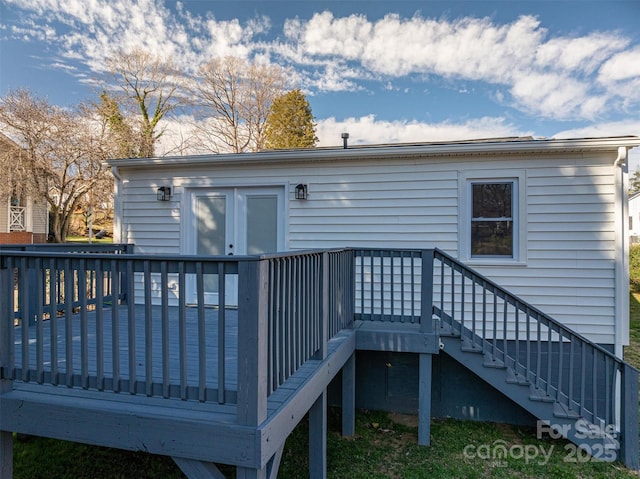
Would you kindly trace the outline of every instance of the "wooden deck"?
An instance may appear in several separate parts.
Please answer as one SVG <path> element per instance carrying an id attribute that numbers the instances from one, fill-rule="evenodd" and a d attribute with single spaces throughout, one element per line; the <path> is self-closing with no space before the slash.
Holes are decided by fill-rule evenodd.
<path id="1" fill-rule="evenodd" d="M 419 444 L 430 444 L 432 356 L 446 343 L 460 362 L 541 419 L 558 421 L 557 408 L 568 410 L 566 422 L 575 421 L 575 412 L 593 424 L 615 425 L 618 429 L 620 459 L 638 469 L 637 370 L 438 250 L 327 250 L 248 257 L 188 257 L 137 255 L 115 249 L 111 253 L 7 250 L 0 253 L 0 478 L 12 477 L 12 432 L 17 432 L 171 456 L 189 478 L 223 478 L 214 463 L 236 465 L 238 478 L 275 478 L 286 438 L 305 415 L 309 416 L 310 478 L 326 478 L 327 386 L 341 371 L 342 383 L 343 435 L 354 431 L 356 349 L 418 354 Z M 226 307 L 224 286 L 229 275 L 237 285 L 237 308 Z M 212 308 L 206 288 L 211 275 L 219 276 L 219 304 Z M 562 353 L 557 368 L 554 356 L 540 351 L 569 350 L 564 368 Z M 532 398 L 531 388 L 541 395 Z"/>
<path id="2" fill-rule="evenodd" d="M 267 418 L 257 427 L 249 427 L 238 421 L 237 386 L 238 353 L 237 342 L 237 310 L 226 309 L 225 378 L 227 402 L 217 402 L 218 372 L 216 366 L 218 355 L 218 309 L 206 310 L 206 387 L 209 392 L 205 401 L 149 396 L 145 392 L 148 385 L 144 342 L 149 339 L 145 321 L 135 320 L 136 353 L 135 357 L 136 389 L 130 393 L 129 361 L 133 358 L 127 337 L 130 308 L 121 305 L 119 319 L 119 360 L 114 361 L 112 351 L 99 347 L 95 312 L 88 315 L 87 332 L 81 331 L 79 314 L 72 317 L 73 364 L 68 364 L 62 351 L 66 351 L 66 318 L 57 318 L 57 334 L 51 335 L 51 320 L 29 328 L 28 363 L 32 372 L 36 367 L 37 345 L 36 337 L 41 333 L 44 340 L 41 353 L 46 359 L 41 383 L 33 379 L 29 382 L 14 381 L 12 389 L 2 395 L 2 429 L 93 444 L 148 452 L 199 461 L 230 464 L 257 470 L 264 468 L 283 445 L 283 441 L 352 356 L 355 349 L 355 330 L 343 330 L 328 341 L 326 358 L 308 360 L 267 398 Z M 186 380 L 188 387 L 197 389 L 201 374 L 198 350 L 198 321 L 196 308 L 187 308 L 187 357 Z M 179 359 L 177 308 L 171 308 L 168 332 L 171 338 L 169 356 L 171 383 L 178 383 L 182 380 Z M 101 390 L 95 386 L 100 383 L 97 364 L 104 362 L 103 377 L 113 377 L 114 363 L 123 369 L 119 385 Z M 89 338 L 88 357 L 89 386 L 84 389 L 80 384 L 83 354 L 80 339 L 84 334 Z M 161 389 L 163 379 L 161 367 L 152 367 L 150 371 L 155 390 Z M 110 307 L 103 313 L 104 331 L 110 331 L 113 326 Z M 43 383 L 51 377 L 54 362 L 59 370 L 58 385 Z M 16 340 L 16 364 L 22 364 L 23 354 L 20 340 Z M 154 348 L 153 364 L 163 362 L 162 352 Z M 151 335 L 159 335 L 161 330 L 155 315 Z M 57 342 L 57 361 L 52 361 L 52 338 Z M 138 305 L 134 309 L 139 318 L 144 317 L 144 309 Z M 74 376 L 74 384 L 67 387 L 66 382 L 69 372 Z M 23 368 L 16 368 L 16 378 L 22 377 Z M 22 337 L 22 328 L 15 329 L 17 339 Z M 107 334 L 102 339 L 107 345 L 112 337 Z M 159 308 L 154 308 L 157 318 L 162 317 Z M 97 356 L 100 349 L 104 355 L 101 359 Z"/>
<path id="3" fill-rule="evenodd" d="M 221 477 L 214 462 L 237 466 L 237 477 L 275 477 L 286 437 L 308 412 L 310 416 L 310 441 L 313 447 L 324 445 L 326 434 L 326 387 L 343 370 L 346 433 L 353 430 L 355 333 L 353 329 L 352 252 L 344 250 L 252 257 L 170 257 L 88 252 L 62 253 L 57 251 L 21 252 L 11 250 L 0 256 L 0 477 L 12 477 L 11 431 L 171 456 L 188 477 Z M 237 308 L 225 307 L 225 290 L 219 291 L 220 305 L 210 307 L 206 289 L 211 275 L 217 275 L 223 287 L 228 276 L 238 285 Z M 326 455 L 312 455 L 310 465 L 312 477 L 325 477 Z"/>

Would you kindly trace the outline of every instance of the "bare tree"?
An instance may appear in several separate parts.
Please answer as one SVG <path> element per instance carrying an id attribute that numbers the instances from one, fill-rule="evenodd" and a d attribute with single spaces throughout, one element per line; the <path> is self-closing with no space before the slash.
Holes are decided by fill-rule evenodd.
<path id="1" fill-rule="evenodd" d="M 110 111 L 111 119 L 120 122 L 120 133 L 124 132 L 124 123 L 128 122 L 126 128 L 137 133 L 136 154 L 130 156 L 151 157 L 155 155 L 155 145 L 164 132 L 159 126 L 160 121 L 168 114 L 180 107 L 182 103 L 180 92 L 184 78 L 171 59 L 164 59 L 142 50 L 137 49 L 130 52 L 119 51 L 109 62 L 109 68 L 113 79 L 120 89 L 120 94 L 108 94 L 105 90 L 101 96 L 104 107 Z M 110 128 L 115 126 L 112 122 Z M 130 147 L 123 150 L 129 151 Z M 137 117 L 137 121 L 131 120 Z"/>
<path id="2" fill-rule="evenodd" d="M 195 101 L 196 113 L 195 132 L 198 149 L 219 152 L 233 152 L 256 151 L 264 148 L 265 138 L 265 127 L 272 101 L 282 94 L 287 82 L 285 72 L 281 67 L 273 65 L 254 65 L 236 57 L 226 57 L 207 62 L 201 66 L 198 76 L 193 79 L 191 89 Z"/>
<path id="3" fill-rule="evenodd" d="M 0 189 L 4 194 L 17 188 L 37 199 L 43 199 L 49 204 L 51 212 L 51 231 L 56 242 L 64 242 L 68 234 L 73 213 L 86 200 L 88 195 L 102 193 L 109 195 L 111 190 L 108 180 L 110 174 L 103 161 L 109 156 L 108 139 L 105 123 L 94 117 L 86 117 L 88 110 L 79 108 L 71 110 L 56 107 L 27 90 L 19 89 L 10 92 L 0 100 L 0 124 L 5 134 L 21 147 L 18 158 L 0 157 Z"/>

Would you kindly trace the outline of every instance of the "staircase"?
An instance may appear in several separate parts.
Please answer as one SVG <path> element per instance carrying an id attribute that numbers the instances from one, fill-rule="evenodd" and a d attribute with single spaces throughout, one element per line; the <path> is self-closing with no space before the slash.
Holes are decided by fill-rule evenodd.
<path id="1" fill-rule="evenodd" d="M 630 469 L 638 469 L 638 371 L 608 351 L 573 331 L 440 250 L 417 251 L 356 250 L 357 318 L 370 321 L 423 323 L 431 319 L 439 335 L 442 352 L 450 356 L 538 419 L 538 436 L 565 437 L 577 446 L 574 457 L 580 459 L 587 453 L 595 459 L 607 461 L 621 460 Z"/>
<path id="2" fill-rule="evenodd" d="M 539 436 L 564 437 L 595 459 L 606 461 L 620 460 L 633 469 L 638 469 L 638 371 L 605 349 L 576 333 L 441 251 L 434 250 L 434 291 L 433 316 L 437 323 L 444 352 L 537 418 Z"/>

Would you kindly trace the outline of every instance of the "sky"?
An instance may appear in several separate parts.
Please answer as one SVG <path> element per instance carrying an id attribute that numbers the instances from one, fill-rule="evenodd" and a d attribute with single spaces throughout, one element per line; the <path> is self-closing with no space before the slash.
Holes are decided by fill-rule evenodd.
<path id="1" fill-rule="evenodd" d="M 232 55 L 256 62 L 278 64 L 289 69 L 292 87 L 304 90 L 316 120 L 319 146 L 342 145 L 341 132 L 350 132 L 350 144 L 442 141 L 515 136 L 574 138 L 601 136 L 640 135 L 640 0 L 441 1 L 437 0 L 250 1 L 76 0 L 0 0 L 0 98 L 12 89 L 26 88 L 60 106 L 70 106 L 97 97 L 99 79 L 105 75 L 107 59 L 118 49 L 140 48 L 172 58 L 188 72 L 210 58 Z M 640 163 L 640 151 L 632 151 L 631 171 Z"/>

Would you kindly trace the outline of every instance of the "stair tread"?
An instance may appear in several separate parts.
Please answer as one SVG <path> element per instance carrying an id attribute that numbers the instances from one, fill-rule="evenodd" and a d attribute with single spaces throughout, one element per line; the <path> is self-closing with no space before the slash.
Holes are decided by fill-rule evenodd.
<path id="1" fill-rule="evenodd" d="M 507 368 L 507 375 L 506 382 L 510 384 L 515 384 L 525 386 L 530 386 L 531 382 L 523 375 L 519 373 L 515 373 L 515 371 L 511 368 Z"/>
<path id="2" fill-rule="evenodd" d="M 554 416 L 559 418 L 576 419 L 581 418 L 580 414 L 576 411 L 570 409 L 566 406 L 562 404 L 556 402 L 554 405 Z"/>

